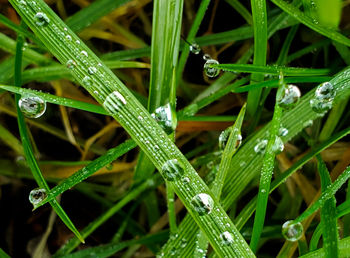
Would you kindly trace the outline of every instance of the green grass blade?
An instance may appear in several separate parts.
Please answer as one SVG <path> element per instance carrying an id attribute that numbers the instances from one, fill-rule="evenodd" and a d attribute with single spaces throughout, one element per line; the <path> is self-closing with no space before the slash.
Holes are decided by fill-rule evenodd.
<path id="1" fill-rule="evenodd" d="M 257 199 L 257 203 L 252 235 L 250 245 L 253 251 L 256 252 L 258 247 L 258 244 L 264 224 L 265 217 L 266 213 L 267 203 L 270 190 L 270 186 L 272 175 L 274 170 L 274 166 L 275 158 L 276 153 L 274 149 L 275 148 L 276 140 L 281 125 L 282 109 L 277 102 L 281 97 L 283 92 L 287 86 L 286 84 L 282 84 L 278 90 L 276 96 L 276 102 L 273 116 L 270 127 L 269 134 L 269 138 L 262 163 L 261 175 L 260 176 L 259 190 Z"/>
<path id="2" fill-rule="evenodd" d="M 339 239 L 338 233 L 336 213 L 336 200 L 334 196 L 326 200 L 321 210 L 321 221 L 323 236 L 323 248 L 325 252 L 325 256 L 328 258 L 335 258 L 339 257 L 338 250 L 338 237 Z M 317 155 L 316 157 L 318 161 L 318 170 L 320 175 L 322 192 L 328 191 L 326 190 L 331 184 L 331 179 L 326 165 L 320 156 L 321 155 Z"/>
<path id="3" fill-rule="evenodd" d="M 16 152 L 16 155 L 20 155 L 23 156 L 24 154 L 23 147 L 18 139 L 8 130 L 0 124 L 0 138 L 5 144 Z"/>
<path id="4" fill-rule="evenodd" d="M 347 258 L 350 252 L 350 236 L 339 241 L 339 257 L 343 258 Z M 301 258 L 327 258 L 324 248 L 322 248 L 315 251 L 302 256 L 299 257 Z"/>
<path id="5" fill-rule="evenodd" d="M 188 185 L 179 180 L 171 182 L 176 193 L 194 219 L 205 233 L 216 252 L 223 256 L 236 257 L 254 256 L 243 238 L 236 229 L 230 220 L 226 220 L 227 215 L 218 202 L 214 200 L 214 207 L 210 213 L 204 216 L 199 215 L 192 203 L 192 198 L 202 193 L 212 196 L 212 193 L 187 160 L 150 115 L 123 84 L 94 54 L 68 27 L 65 31 L 66 26 L 48 6 L 42 1 L 36 1 L 35 6 L 29 1 L 26 6 L 21 5 L 21 1 L 11 0 L 10 2 L 28 25 L 38 37 L 55 56 L 62 63 L 75 64 L 71 70 L 74 78 L 84 86 L 92 96 L 98 100 L 125 129 L 146 154 L 161 173 L 163 165 L 169 160 L 176 159 L 184 168 L 183 177 L 187 177 L 191 180 Z M 221 233 L 227 231 L 234 236 L 233 244 L 223 247 L 219 241 Z M 43 13 L 51 20 L 43 26 L 37 26 L 35 15 L 39 12 Z M 89 56 L 81 56 L 81 51 L 85 51 Z M 67 40 L 67 33 L 72 37 Z"/>
<path id="6" fill-rule="evenodd" d="M 47 193 L 47 197 L 43 200 L 35 205 L 34 208 L 35 209 L 55 199 L 58 195 L 63 193 L 67 190 L 86 179 L 94 173 L 100 169 L 106 166 L 118 158 L 132 149 L 137 146 L 133 140 L 127 140 L 127 141 L 113 148 L 109 149 L 107 153 L 103 155 L 91 162 L 85 167 L 79 170 L 69 177 L 61 182 Z"/>
<path id="7" fill-rule="evenodd" d="M 335 30 L 328 27 L 323 26 L 317 23 L 310 17 L 301 11 L 294 5 L 282 0 L 271 0 L 271 1 L 283 10 L 296 19 L 301 23 L 302 23 L 311 29 L 335 41 L 345 45 L 350 46 L 350 39 L 349 39 Z"/>
<path id="8" fill-rule="evenodd" d="M 0 248 L 0 257 L 5 258 L 12 258 L 10 256 L 3 251 L 4 250 Z"/>
<path id="9" fill-rule="evenodd" d="M 40 188 L 45 189 L 48 193 L 49 187 L 42 174 L 34 156 L 33 152 L 32 147 L 23 115 L 20 110 L 18 104 L 19 99 L 20 99 L 19 95 L 15 95 L 15 99 L 17 111 L 17 118 L 20 135 L 27 163 L 30 168 L 34 178 L 38 184 Z M 64 223 L 77 237 L 82 243 L 84 240 L 72 222 L 59 204 L 55 198 L 50 203 L 52 207 Z M 22 56 L 23 38 L 19 35 L 16 47 L 15 74 L 15 84 L 17 87 L 21 87 L 22 81 L 21 82 L 22 62 Z"/>
<path id="10" fill-rule="evenodd" d="M 254 55 L 253 64 L 262 66 L 266 65 L 267 45 L 268 36 L 267 33 L 267 21 L 266 0 L 251 0 L 251 4 L 253 20 L 254 36 Z M 250 117 L 254 117 L 260 100 L 261 94 L 261 89 L 254 89 L 248 93 L 247 102 L 247 111 Z M 251 83 L 256 83 L 260 82 L 264 80 L 264 76 L 260 74 L 253 74 L 251 78 Z"/>
<path id="11" fill-rule="evenodd" d="M 252 73 L 257 74 L 266 74 L 277 75 L 281 72 L 286 76 L 302 76 L 300 77 L 309 76 L 314 76 L 327 75 L 330 73 L 330 69 L 321 69 L 299 68 L 292 67 L 276 66 L 264 66 L 245 64 L 223 64 L 215 65 L 215 64 L 210 66 L 214 67 L 223 70 L 223 71 L 234 72 Z"/>

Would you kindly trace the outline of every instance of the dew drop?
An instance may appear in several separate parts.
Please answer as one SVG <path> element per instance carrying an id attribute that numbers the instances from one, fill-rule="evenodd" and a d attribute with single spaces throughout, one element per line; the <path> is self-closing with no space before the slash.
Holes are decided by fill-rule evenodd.
<path id="1" fill-rule="evenodd" d="M 312 110 L 317 113 L 322 114 L 326 112 L 332 108 L 333 102 L 331 101 L 325 101 L 315 98 L 310 100 L 310 105 Z"/>
<path id="2" fill-rule="evenodd" d="M 112 170 L 113 168 L 113 164 L 111 163 L 108 164 L 104 167 L 108 170 Z"/>
<path id="3" fill-rule="evenodd" d="M 282 234 L 286 240 L 294 242 L 298 240 L 302 237 L 303 233 L 303 227 L 301 223 L 300 222 L 296 223 L 290 220 L 290 221 L 285 222 L 282 226 Z"/>
<path id="4" fill-rule="evenodd" d="M 120 110 L 126 103 L 126 101 L 124 97 L 117 91 L 114 91 L 107 96 L 103 104 L 103 105 L 108 112 L 112 114 L 117 114 Z"/>
<path id="5" fill-rule="evenodd" d="M 206 75 L 211 78 L 217 77 L 219 75 L 220 71 L 219 69 L 212 67 L 210 66 L 214 64 L 218 64 L 220 63 L 216 60 L 212 59 L 208 59 L 208 61 L 207 59 L 204 65 L 204 70 Z"/>
<path id="6" fill-rule="evenodd" d="M 203 56 L 203 60 L 206 60 L 204 61 L 212 59 L 210 55 L 208 54 L 204 54 Z"/>
<path id="7" fill-rule="evenodd" d="M 84 85 L 89 86 L 93 85 L 92 84 L 92 80 L 89 76 L 85 76 L 82 81 Z"/>
<path id="8" fill-rule="evenodd" d="M 219 148 L 223 151 L 226 146 L 227 142 L 232 131 L 232 127 L 230 127 L 220 133 L 219 140 Z M 243 135 L 239 134 L 237 136 L 236 144 L 235 148 L 238 149 L 242 142 L 242 136 Z"/>
<path id="9" fill-rule="evenodd" d="M 88 57 L 88 53 L 87 52 L 83 50 L 82 52 L 81 50 L 81 54 L 87 57 Z"/>
<path id="10" fill-rule="evenodd" d="M 200 193 L 193 197 L 191 203 L 194 209 L 200 216 L 208 214 L 210 214 L 214 206 L 214 202 L 213 200 L 208 194 L 204 193 Z"/>
<path id="11" fill-rule="evenodd" d="M 278 105 L 283 108 L 286 109 L 292 109 L 299 101 L 301 95 L 300 91 L 298 87 L 294 85 L 287 85 L 284 90 L 281 97 L 278 101 Z"/>
<path id="12" fill-rule="evenodd" d="M 279 130 L 279 136 L 283 137 L 288 135 L 288 131 L 289 132 L 287 128 L 281 127 Z"/>
<path id="13" fill-rule="evenodd" d="M 254 151 L 258 154 L 263 154 L 265 151 L 268 141 L 265 138 L 264 140 L 260 140 L 254 147 Z"/>
<path id="14" fill-rule="evenodd" d="M 73 38 L 69 35 L 67 35 L 65 36 L 67 40 L 71 41 L 72 39 Z"/>
<path id="15" fill-rule="evenodd" d="M 176 113 L 170 104 L 169 102 L 165 105 L 157 108 L 154 113 L 151 114 L 151 115 L 163 129 L 164 131 L 168 134 L 172 133 L 175 129 L 177 125 Z"/>
<path id="16" fill-rule="evenodd" d="M 333 86 L 332 83 L 328 82 L 325 82 L 318 86 L 315 92 L 315 97 L 319 99 L 329 100 L 333 100 L 335 96 L 335 91 Z"/>
<path id="17" fill-rule="evenodd" d="M 66 66 L 68 69 L 72 69 L 76 67 L 76 62 L 73 60 L 71 59 L 67 61 Z"/>
<path id="18" fill-rule="evenodd" d="M 34 206 L 43 201 L 47 196 L 46 190 L 44 189 L 36 188 L 31 191 L 29 195 L 29 200 Z"/>
<path id="19" fill-rule="evenodd" d="M 91 75 L 96 73 L 97 71 L 98 70 L 94 67 L 89 67 L 88 69 L 88 73 L 91 74 Z"/>
<path id="20" fill-rule="evenodd" d="M 46 108 L 46 103 L 43 99 L 38 96 L 34 94 L 28 94 L 21 96 L 21 97 L 18 102 L 19 107 L 21 111 L 26 117 L 33 118 L 38 118 L 42 116 L 45 112 Z"/>
<path id="21" fill-rule="evenodd" d="M 188 184 L 190 181 L 191 180 L 187 177 L 184 177 L 183 180 L 182 180 L 184 184 Z"/>
<path id="22" fill-rule="evenodd" d="M 41 12 L 39 12 L 35 14 L 35 16 L 36 22 L 35 22 L 38 26 L 42 26 L 47 25 L 50 21 L 50 20 L 47 16 L 47 15 Z"/>
<path id="23" fill-rule="evenodd" d="M 197 55 L 198 54 L 199 54 L 201 50 L 198 44 L 194 43 L 191 45 L 190 44 L 189 50 L 190 48 L 190 52 L 192 52 L 192 53 Z"/>
<path id="24" fill-rule="evenodd" d="M 272 147 L 272 151 L 276 154 L 277 154 L 281 153 L 284 149 L 284 144 L 281 138 L 277 136 L 275 137 L 275 141 Z"/>
<path id="25" fill-rule="evenodd" d="M 229 245 L 233 243 L 234 242 L 233 237 L 231 233 L 227 231 L 226 231 L 222 233 L 221 232 L 220 237 L 222 241 L 222 244 L 227 245 Z"/>
<path id="26" fill-rule="evenodd" d="M 183 176 L 184 172 L 184 168 L 182 164 L 176 159 L 172 159 L 165 162 L 162 167 L 162 171 L 164 176 L 167 180 L 172 181 L 179 179 Z"/>

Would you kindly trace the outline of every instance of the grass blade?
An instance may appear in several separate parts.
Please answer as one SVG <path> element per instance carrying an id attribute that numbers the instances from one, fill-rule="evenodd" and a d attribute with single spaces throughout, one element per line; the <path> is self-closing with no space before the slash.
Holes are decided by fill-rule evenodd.
<path id="1" fill-rule="evenodd" d="M 347 258 L 350 252 L 350 236 L 339 241 L 339 257 L 346 258 Z M 302 256 L 299 257 L 301 258 L 327 258 L 324 248 L 322 248 L 320 249 Z"/>

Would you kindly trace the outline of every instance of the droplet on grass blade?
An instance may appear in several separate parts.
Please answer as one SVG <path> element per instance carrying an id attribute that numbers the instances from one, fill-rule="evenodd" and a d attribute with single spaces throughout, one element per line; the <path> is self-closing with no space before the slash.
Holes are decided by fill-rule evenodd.
<path id="1" fill-rule="evenodd" d="M 232 127 L 230 127 L 222 131 L 222 132 L 219 137 L 219 148 L 222 150 L 224 150 L 226 146 L 227 142 L 232 131 Z M 242 142 L 242 135 L 240 134 L 238 134 L 236 142 L 236 144 L 235 148 L 239 148 Z"/>
<path id="2" fill-rule="evenodd" d="M 264 140 L 260 140 L 254 147 L 254 151 L 258 154 L 263 154 L 265 151 L 268 141 L 265 138 Z"/>
<path id="3" fill-rule="evenodd" d="M 31 118 L 38 118 L 42 116 L 45 113 L 46 109 L 46 104 L 45 100 L 34 94 L 28 94 L 21 96 L 21 97 L 18 102 L 19 107 L 21 111 L 26 117 Z"/>
<path id="4" fill-rule="evenodd" d="M 76 62 L 73 60 L 71 59 L 67 61 L 66 66 L 68 69 L 72 69 L 76 67 Z"/>
<path id="5" fill-rule="evenodd" d="M 204 70 L 206 75 L 211 78 L 217 77 L 219 75 L 220 71 L 219 69 L 212 67 L 210 66 L 214 64 L 218 64 L 220 63 L 216 60 L 212 59 L 208 59 L 208 61 L 207 59 L 204 65 Z"/>
<path id="6" fill-rule="evenodd" d="M 93 67 L 89 67 L 88 69 L 88 73 L 92 75 L 96 73 L 97 72 L 97 68 Z"/>
<path id="7" fill-rule="evenodd" d="M 200 49 L 199 45 L 195 43 L 194 42 L 191 46 L 190 44 L 189 50 L 190 48 L 190 52 L 192 52 L 192 53 L 197 55 L 198 54 L 199 54 L 201 50 Z"/>
<path id="8" fill-rule="evenodd" d="M 286 240 L 294 242 L 298 240 L 302 237 L 303 233 L 303 227 L 301 223 L 300 222 L 296 223 L 290 220 L 290 221 L 285 222 L 282 226 L 282 234 Z"/>
<path id="9" fill-rule="evenodd" d="M 47 196 L 46 190 L 45 189 L 37 188 L 31 191 L 29 195 L 29 201 L 35 206 L 39 203 L 43 201 Z"/>
<path id="10" fill-rule="evenodd" d="M 172 181 L 180 179 L 183 176 L 184 172 L 184 168 L 182 164 L 176 159 L 172 159 L 165 162 L 162 167 L 162 171 L 164 176 L 167 180 Z"/>
<path id="11" fill-rule="evenodd" d="M 169 134 L 173 132 L 176 128 L 177 124 L 176 113 L 170 104 L 169 102 L 165 105 L 157 108 L 154 113 L 151 114 L 151 115 L 163 129 L 167 134 Z"/>
<path id="12" fill-rule="evenodd" d="M 204 193 L 200 193 L 193 197 L 191 203 L 195 211 L 201 216 L 205 215 L 210 214 L 214 206 L 214 202 L 213 200 L 208 194 Z"/>
<path id="13" fill-rule="evenodd" d="M 284 149 L 284 144 L 280 137 L 276 136 L 275 139 L 275 141 L 272 147 L 272 151 L 276 154 L 277 154 L 281 153 Z"/>
<path id="14" fill-rule="evenodd" d="M 47 15 L 41 12 L 39 12 L 35 14 L 36 25 L 41 26 L 47 25 L 50 21 L 50 20 L 47 16 Z"/>
<path id="15" fill-rule="evenodd" d="M 314 98 L 310 100 L 310 105 L 313 111 L 321 114 L 326 112 L 332 108 L 334 98 L 336 94 L 333 85 L 329 82 L 325 82 L 318 86 L 315 92 L 314 97 Z"/>
<path id="16" fill-rule="evenodd" d="M 280 107 L 289 110 L 287 109 L 292 109 L 299 101 L 301 95 L 300 91 L 298 87 L 294 85 L 286 85 L 284 90 L 280 99 L 277 100 L 277 102 Z"/>
<path id="17" fill-rule="evenodd" d="M 127 103 L 125 99 L 118 91 L 114 91 L 107 96 L 103 104 L 103 105 L 108 112 L 113 115 L 118 113 L 125 104 Z"/>
<path id="18" fill-rule="evenodd" d="M 227 231 L 226 231 L 222 233 L 221 232 L 220 237 L 221 239 L 223 244 L 225 245 L 229 245 L 233 243 L 234 242 L 233 237 L 231 233 Z"/>
<path id="19" fill-rule="evenodd" d="M 279 136 L 283 137 L 288 135 L 288 131 L 289 132 L 287 128 L 281 127 L 279 130 Z"/>

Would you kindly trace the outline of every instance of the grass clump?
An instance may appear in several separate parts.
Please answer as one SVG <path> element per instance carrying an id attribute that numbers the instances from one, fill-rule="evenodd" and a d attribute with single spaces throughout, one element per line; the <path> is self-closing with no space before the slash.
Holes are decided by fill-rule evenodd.
<path id="1" fill-rule="evenodd" d="M 3 26 L 0 35 L 2 54 L 0 66 L 1 121 L 0 126 L 2 150 L 0 206 L 9 213 L 3 215 L 0 248 L 1 256 L 9 254 L 14 257 L 51 255 L 55 257 L 85 257 L 93 253 L 97 257 L 175 256 L 184 257 L 285 257 L 304 256 L 346 257 L 349 252 L 349 209 L 346 183 L 350 175 L 348 154 L 349 114 L 346 108 L 350 93 L 348 20 L 340 15 L 349 9 L 348 3 L 331 7 L 335 16 L 328 19 L 324 12 L 328 3 L 324 1 L 285 1 L 281 0 L 223 1 L 166 1 L 100 0 L 89 2 L 51 1 L 48 6 L 42 0 L 28 1 L 10 0 L 0 21 Z M 5 238 L 6 232 L 13 232 L 12 238 Z M 234 17 L 231 24 L 227 24 L 227 17 Z M 32 213 L 28 197 L 35 208 Z"/>

